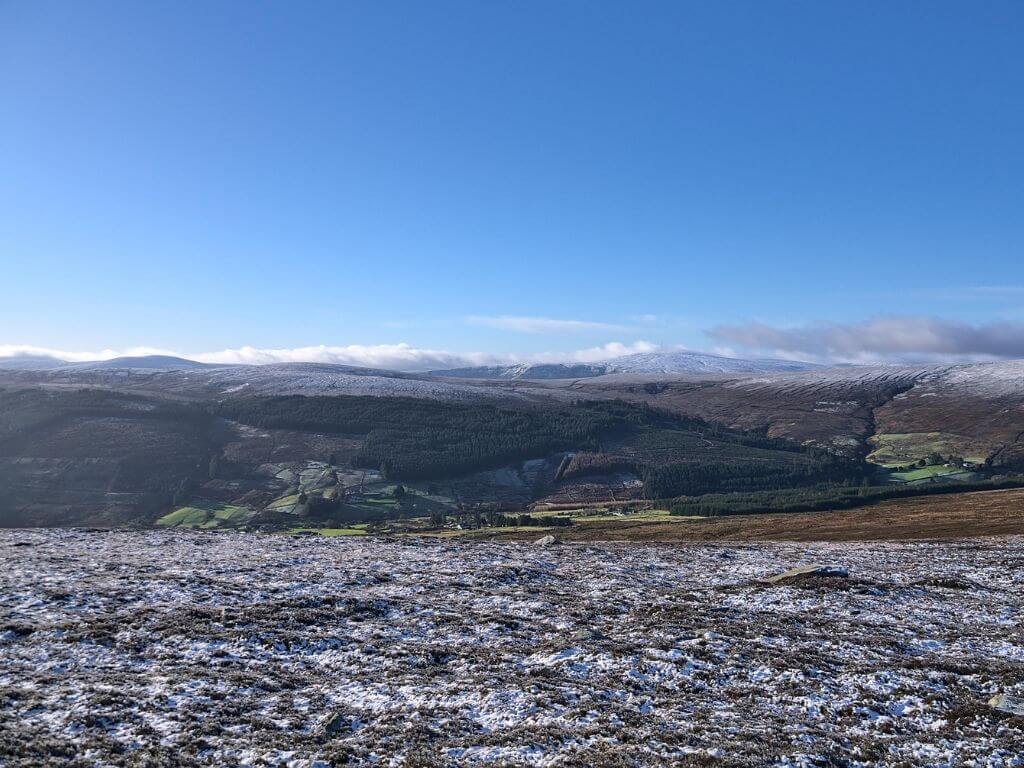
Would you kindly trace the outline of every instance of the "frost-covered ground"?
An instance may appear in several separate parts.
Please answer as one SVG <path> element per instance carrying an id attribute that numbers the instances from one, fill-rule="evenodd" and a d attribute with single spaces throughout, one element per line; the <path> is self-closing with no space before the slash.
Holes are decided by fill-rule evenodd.
<path id="1" fill-rule="evenodd" d="M 1023 765 L 1024 721 L 989 710 L 985 703 L 994 693 L 1024 694 L 1024 553 L 1021 540 L 867 545 L 649 545 L 555 546 L 184 533 L 53 531 L 0 531 L 0 765 L 110 765 L 481 765 Z M 782 587 L 757 583 L 761 577 L 813 560 L 846 565 L 852 576 Z"/>

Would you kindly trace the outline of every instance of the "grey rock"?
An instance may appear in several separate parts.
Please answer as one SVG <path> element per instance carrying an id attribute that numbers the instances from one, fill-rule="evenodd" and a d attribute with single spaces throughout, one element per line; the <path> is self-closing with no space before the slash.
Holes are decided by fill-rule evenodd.
<path id="1" fill-rule="evenodd" d="M 988 702 L 989 706 L 999 711 L 1018 716 L 1024 716 L 1024 698 L 1015 697 L 1001 694 L 992 697 Z"/>
<path id="2" fill-rule="evenodd" d="M 355 730 L 352 718 L 344 713 L 336 713 L 326 720 L 323 726 L 323 733 L 328 736 L 333 736 L 343 732 Z"/>
<path id="3" fill-rule="evenodd" d="M 606 636 L 596 630 L 588 629 L 583 629 L 572 634 L 572 639 L 577 642 L 598 641 L 606 639 Z"/>
<path id="4" fill-rule="evenodd" d="M 813 577 L 825 577 L 848 578 L 849 574 L 848 570 L 841 566 L 818 564 L 811 564 L 790 569 L 782 573 L 766 578 L 767 582 L 773 584 L 783 584 Z"/>
<path id="5" fill-rule="evenodd" d="M 547 535 L 533 542 L 537 545 L 542 546 L 550 546 L 555 545 L 560 543 L 559 539 L 552 535 Z"/>

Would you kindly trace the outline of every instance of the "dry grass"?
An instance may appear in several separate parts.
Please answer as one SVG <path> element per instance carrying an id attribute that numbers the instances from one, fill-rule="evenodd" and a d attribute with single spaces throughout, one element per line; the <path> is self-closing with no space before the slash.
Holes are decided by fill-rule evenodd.
<path id="1" fill-rule="evenodd" d="M 802 513 L 744 515 L 662 522 L 656 520 L 623 518 L 560 529 L 557 534 L 562 540 L 583 541 L 647 541 L 658 542 L 734 540 L 833 541 L 939 539 L 1024 534 L 1024 488 L 890 500 L 860 509 Z M 496 539 L 521 539 L 527 536 L 513 532 L 495 534 Z"/>
<path id="2" fill-rule="evenodd" d="M 1022 539 L 899 543 L 588 544 L 556 547 L 421 539 L 299 537 L 181 530 L 101 531 L 54 529 L 0 532 L 0 767 L 250 766 L 257 768 L 336 766 L 632 766 L 809 766 L 1018 766 L 1024 721 L 985 706 L 993 694 L 1024 695 L 1024 636 L 1021 629 Z M 771 584 L 765 578 L 810 561 L 844 566 L 850 576 Z"/>

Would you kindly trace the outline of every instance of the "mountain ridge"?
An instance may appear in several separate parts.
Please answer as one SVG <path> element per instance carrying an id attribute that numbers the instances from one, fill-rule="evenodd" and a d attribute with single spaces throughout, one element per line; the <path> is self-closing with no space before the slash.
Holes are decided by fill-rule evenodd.
<path id="1" fill-rule="evenodd" d="M 635 353 L 596 363 L 553 363 L 535 364 L 525 363 L 502 366 L 480 366 L 428 371 L 431 375 L 452 378 L 532 380 L 590 378 L 610 374 L 698 374 L 703 373 L 726 374 L 755 374 L 793 372 L 819 369 L 824 367 L 817 364 L 773 359 L 743 359 L 680 350 L 667 352 Z"/>

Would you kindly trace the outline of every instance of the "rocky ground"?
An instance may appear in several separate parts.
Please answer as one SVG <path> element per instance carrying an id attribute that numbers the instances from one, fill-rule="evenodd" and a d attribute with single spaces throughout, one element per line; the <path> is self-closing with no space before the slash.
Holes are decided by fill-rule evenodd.
<path id="1" fill-rule="evenodd" d="M 986 705 L 994 694 L 1024 695 L 1024 540 L 1015 538 L 935 543 L 805 544 L 615 544 L 536 546 L 531 544 L 332 539 L 222 533 L 7 530 L 0 533 L 0 765 L 561 765 L 1024 766 L 1024 720 Z M 771 585 L 764 578 L 809 561 L 849 568 L 849 578 L 822 577 Z"/>

